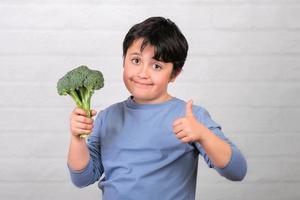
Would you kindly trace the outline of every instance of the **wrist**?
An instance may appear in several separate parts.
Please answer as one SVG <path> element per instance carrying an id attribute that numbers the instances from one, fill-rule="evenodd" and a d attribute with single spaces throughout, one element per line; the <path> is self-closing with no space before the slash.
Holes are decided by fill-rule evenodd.
<path id="1" fill-rule="evenodd" d="M 79 143 L 84 142 L 85 142 L 85 139 L 80 137 L 80 135 L 76 135 L 72 133 L 71 136 L 71 141 Z"/>
<path id="2" fill-rule="evenodd" d="M 198 138 L 197 141 L 199 144 L 203 145 L 205 143 L 210 140 L 210 137 L 212 133 L 211 132 L 209 129 L 203 126 L 201 126 L 199 133 L 200 133 Z"/>

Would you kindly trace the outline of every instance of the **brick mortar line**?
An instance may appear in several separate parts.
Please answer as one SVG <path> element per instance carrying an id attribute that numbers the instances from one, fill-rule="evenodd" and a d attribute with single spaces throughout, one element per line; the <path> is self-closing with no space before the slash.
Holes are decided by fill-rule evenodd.
<path id="1" fill-rule="evenodd" d="M 300 1 L 289 1 L 287 2 L 283 0 L 279 1 L 254 1 L 250 2 L 240 1 L 241 2 L 235 1 L 224 1 L 226 0 L 220 1 L 216 1 L 212 2 L 208 1 L 204 2 L 200 2 L 196 0 L 192 1 L 178 0 L 179 1 L 174 1 L 179 4 L 184 2 L 186 7 L 187 4 L 191 6 L 196 5 L 205 5 L 209 6 L 224 5 L 226 6 L 231 5 L 249 5 L 253 6 L 262 5 L 299 5 Z M 100 5 L 109 5 L 126 6 L 130 5 L 135 6 L 144 6 L 153 5 L 153 1 L 138 3 L 135 1 L 127 1 L 123 4 L 124 1 L 115 1 L 111 2 L 104 2 L 98 3 L 100 2 L 90 2 L 86 3 L 78 2 L 73 2 L 73 5 L 85 5 L 89 6 Z M 54 5 L 62 5 L 69 6 L 70 1 L 64 2 L 59 2 L 61 3 L 56 2 L 52 2 L 48 1 L 45 5 L 45 3 L 28 2 L 30 3 L 18 2 L 20 3 L 10 2 L 0 3 L 0 7 L 2 5 L 11 5 L 16 6 L 33 5 L 43 6 Z M 168 5 L 172 2 L 173 3 L 175 2 L 173 1 L 160 1 L 160 5 Z"/>
<path id="2" fill-rule="evenodd" d="M 211 59 L 212 57 L 218 59 L 225 59 L 232 58 L 233 62 L 234 60 L 245 59 L 252 59 L 260 57 L 263 57 L 271 59 L 273 58 L 276 59 L 283 59 L 281 58 L 288 59 L 296 59 L 300 61 L 300 52 L 298 53 L 293 53 L 285 55 L 275 55 L 269 54 L 245 55 L 241 55 L 237 56 L 232 54 L 222 55 L 214 56 L 216 55 L 204 55 L 206 54 L 201 55 L 197 55 L 197 57 L 189 54 L 187 60 L 188 62 L 191 58 L 192 60 L 201 59 Z M 0 61 L 6 59 L 17 56 L 20 58 L 21 57 L 27 58 L 30 57 L 43 57 L 47 58 L 56 57 L 66 57 L 66 55 L 62 54 L 47 54 L 43 55 L 35 54 L 12 53 L 0 53 Z M 79 57 L 87 58 L 85 57 L 90 58 L 90 57 L 99 59 L 103 58 L 107 60 L 112 59 L 119 59 L 120 61 L 124 60 L 122 56 L 113 55 L 109 56 L 101 55 L 94 55 L 86 54 Z M 67 55 L 67 57 L 76 57 L 78 60 L 78 55 Z"/>
<path id="3" fill-rule="evenodd" d="M 180 81 L 177 82 L 177 86 L 180 85 L 192 85 L 205 84 L 209 84 L 216 85 L 222 83 L 222 84 L 233 83 L 247 83 L 252 84 L 254 83 L 258 85 L 263 84 L 276 83 L 276 85 L 282 84 L 286 85 L 287 83 L 288 85 L 295 84 L 299 84 L 300 86 L 300 80 L 295 78 L 296 79 L 284 79 L 264 80 L 251 80 L 247 79 L 243 80 L 199 80 L 192 78 L 185 77 L 185 78 L 182 77 Z M 0 81 L 0 87 L 3 86 L 29 86 L 48 87 L 52 87 L 54 84 L 56 88 L 56 85 L 57 81 L 50 82 L 50 81 L 45 82 L 41 80 L 39 81 L 33 81 L 29 80 L 21 81 L 12 80 L 10 81 Z M 123 83 L 120 76 L 115 78 L 111 78 L 106 81 L 106 84 L 115 84 L 119 85 L 119 83 Z M 60 78 L 59 76 L 57 79 Z"/>
<path id="4" fill-rule="evenodd" d="M 230 28 L 223 27 L 219 27 L 215 25 L 212 24 L 211 28 L 202 27 L 196 28 L 198 29 L 192 28 L 191 29 L 187 28 L 186 27 L 185 32 L 195 32 L 199 30 L 200 32 L 202 31 L 206 31 L 227 32 L 276 32 L 280 31 L 291 32 L 296 32 L 300 31 L 300 26 L 298 27 L 294 27 L 286 25 L 283 25 L 283 26 L 279 28 L 275 27 L 256 27 L 246 28 L 242 26 L 240 27 L 242 28 L 234 27 L 228 27 Z M 54 28 L 56 27 L 50 28 L 39 28 L 35 27 L 27 28 L 19 27 L 21 28 L 9 28 L 11 27 L 6 28 L 0 27 L 0 31 L 2 32 L 15 31 L 15 32 L 22 31 L 33 31 L 40 32 L 45 31 L 50 32 L 48 31 L 62 32 L 66 31 L 87 32 L 113 32 L 120 33 L 128 31 L 127 29 L 115 29 L 113 28 L 108 30 L 103 30 L 103 28 L 93 28 L 95 27 L 87 28 L 86 27 L 80 28 Z"/>
<path id="5" fill-rule="evenodd" d="M 287 32 L 299 32 L 300 30 L 300 26 L 298 27 L 294 27 L 286 25 L 281 27 L 282 28 L 273 27 L 275 28 L 269 27 L 258 27 L 244 28 L 241 26 L 243 28 L 229 27 L 230 28 L 223 27 L 219 27 L 212 24 L 211 28 L 204 28 L 206 27 L 200 28 L 202 27 L 195 29 L 196 28 L 192 28 L 190 29 L 186 28 L 185 32 L 207 31 L 226 32 L 280 32 L 284 31 Z M 84 27 L 80 28 L 54 28 L 56 27 L 50 28 L 35 28 L 37 27 L 25 28 L 22 27 L 18 28 L 9 28 L 11 27 L 6 28 L 0 27 L 0 32 L 13 31 L 17 32 L 22 31 L 31 31 L 40 32 L 45 31 L 50 32 L 48 31 L 59 32 L 69 31 L 80 32 L 111 32 L 121 33 L 128 31 L 127 29 L 111 29 L 107 30 L 107 31 L 102 28 L 92 28 L 94 27 L 88 28 Z"/>
<path id="6" fill-rule="evenodd" d="M 222 57 L 220 58 L 229 57 L 233 57 L 237 58 L 242 57 L 271 57 L 278 58 L 278 56 L 283 57 L 292 57 L 299 58 L 300 54 L 300 50 L 297 50 L 297 52 L 290 52 L 284 53 L 286 52 L 278 53 L 271 52 L 269 53 L 249 53 L 245 52 L 237 53 L 212 53 L 208 54 L 202 53 L 189 53 L 188 57 L 204 57 L 213 58 Z M 102 54 L 102 55 L 95 53 L 86 53 L 78 52 L 80 53 L 68 52 L 67 53 L 63 52 L 56 53 L 49 51 L 51 52 L 43 53 L 36 53 L 38 52 L 28 53 L 25 52 L 21 53 L 6 53 L 0 52 L 0 57 L 4 56 L 9 57 L 7 56 L 11 57 L 16 56 L 14 57 L 23 56 L 33 56 L 37 57 L 41 56 L 45 57 L 46 56 L 56 57 L 54 56 L 62 57 L 97 57 L 101 58 L 101 56 L 104 57 L 117 57 L 122 58 L 121 51 L 119 55 L 120 56 L 114 56 L 118 54 L 117 53 L 113 54 Z M 246 50 L 241 50 L 244 51 Z"/>
<path id="7" fill-rule="evenodd" d="M 300 27 L 294 28 L 290 27 L 274 28 L 243 28 L 239 29 L 235 28 L 224 28 L 220 27 L 220 28 L 213 27 L 211 28 L 201 28 L 197 30 L 193 29 L 185 29 L 184 31 L 186 34 L 193 35 L 193 33 L 204 32 L 215 32 L 222 33 L 220 32 L 229 33 L 227 32 L 236 33 L 261 33 L 266 32 L 264 33 L 277 32 L 283 32 L 289 33 L 300 32 Z M 80 28 L 76 29 L 41 29 L 29 28 L 13 29 L 5 28 L 7 29 L 0 28 L 0 33 L 11 32 L 15 32 L 20 33 L 20 29 L 21 31 L 30 32 L 45 32 L 49 33 L 66 32 L 77 32 L 75 33 L 84 32 L 88 32 L 96 34 L 97 33 L 110 34 L 112 33 L 120 35 L 120 34 L 125 36 L 128 30 L 127 29 L 122 32 L 122 30 L 106 29 L 97 29 L 93 28 L 89 29 Z"/>
<path id="8" fill-rule="evenodd" d="M 254 105 L 218 105 L 210 105 L 208 104 L 205 106 L 211 108 L 209 109 L 218 108 L 223 108 L 230 109 L 234 108 L 239 109 L 243 108 L 256 109 L 278 109 L 282 110 L 289 109 L 300 109 L 300 105 L 291 106 L 287 105 L 279 106 L 272 106 L 262 105 L 258 106 Z M 14 106 L 10 107 L 4 106 L 5 107 L 0 106 L 0 110 L 3 111 L 12 111 L 10 112 L 17 111 L 33 111 L 37 110 L 41 111 L 50 111 L 52 112 L 61 111 L 62 108 L 66 108 L 69 104 L 65 103 L 61 103 L 64 105 L 60 106 L 43 106 L 39 107 L 33 106 L 25 106 L 27 107 L 21 106 L 20 107 Z M 126 100 L 124 99 L 120 99 L 120 101 Z M 70 102 L 68 99 L 67 101 L 70 103 Z"/>

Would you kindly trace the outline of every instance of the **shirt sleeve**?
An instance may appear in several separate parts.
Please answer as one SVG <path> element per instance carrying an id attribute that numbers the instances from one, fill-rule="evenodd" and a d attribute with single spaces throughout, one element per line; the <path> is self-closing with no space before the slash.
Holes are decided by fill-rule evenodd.
<path id="1" fill-rule="evenodd" d="M 87 165 L 84 169 L 77 171 L 72 169 L 68 166 L 69 171 L 72 183 L 76 186 L 80 188 L 82 188 L 94 183 L 94 182 L 98 181 L 102 174 L 103 174 L 104 170 L 102 163 L 101 155 L 100 138 L 101 129 L 103 121 L 103 117 L 101 113 L 99 113 L 96 118 L 95 123 L 95 125 L 93 131 L 90 136 L 89 136 L 87 141 L 87 145 L 90 155 L 90 159 Z"/>
<path id="2" fill-rule="evenodd" d="M 215 122 L 211 119 L 210 115 L 205 109 L 201 108 L 199 112 L 197 112 L 197 116 L 199 121 L 216 135 L 220 138 L 228 143 L 231 147 L 232 152 L 230 161 L 229 162 L 224 168 L 219 168 L 214 166 L 212 162 L 209 158 L 202 146 L 197 142 L 194 143 L 194 145 L 202 156 L 210 168 L 214 168 L 220 175 L 230 180 L 235 181 L 240 181 L 245 177 L 247 170 L 247 164 L 245 159 L 242 153 L 241 152 L 234 143 L 229 140 L 224 134 L 221 129 L 221 126 Z"/>

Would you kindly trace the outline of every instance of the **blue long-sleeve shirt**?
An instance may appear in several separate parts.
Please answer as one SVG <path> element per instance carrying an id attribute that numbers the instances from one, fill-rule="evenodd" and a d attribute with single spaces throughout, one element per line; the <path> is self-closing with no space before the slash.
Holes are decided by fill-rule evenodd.
<path id="1" fill-rule="evenodd" d="M 90 159 L 88 164 L 82 171 L 75 171 L 69 168 L 72 181 L 77 187 L 84 187 L 93 183 L 99 180 L 99 188 L 102 189 L 104 200 L 151 200 L 155 199 L 172 200 L 195 200 L 195 195 L 198 158 L 199 153 L 203 157 L 209 167 L 214 168 L 223 176 L 230 180 L 236 181 L 244 179 L 247 169 L 247 165 L 243 156 L 236 146 L 227 138 L 223 134 L 219 125 L 212 120 L 208 112 L 203 108 L 199 106 L 193 106 L 193 112 L 199 122 L 206 126 L 215 134 L 230 144 L 232 149 L 232 155 L 228 165 L 221 169 L 214 166 L 205 152 L 199 143 L 183 143 L 175 137 L 172 127 L 173 121 L 185 115 L 185 102 L 177 98 L 173 98 L 166 102 L 159 104 L 137 104 L 130 97 L 126 101 L 115 104 L 102 111 L 95 119 L 95 125 L 92 133 L 88 140 L 88 146 L 90 154 Z"/>

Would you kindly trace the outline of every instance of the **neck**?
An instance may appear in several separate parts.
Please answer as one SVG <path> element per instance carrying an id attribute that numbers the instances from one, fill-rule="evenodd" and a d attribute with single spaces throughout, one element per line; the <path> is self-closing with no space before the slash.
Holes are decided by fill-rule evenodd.
<path id="1" fill-rule="evenodd" d="M 146 100 L 142 99 L 138 99 L 133 96 L 131 97 L 133 100 L 135 102 L 139 104 L 156 104 L 163 103 L 167 101 L 168 101 L 173 98 L 171 95 L 167 94 L 166 95 L 158 99 L 150 99 Z"/>

